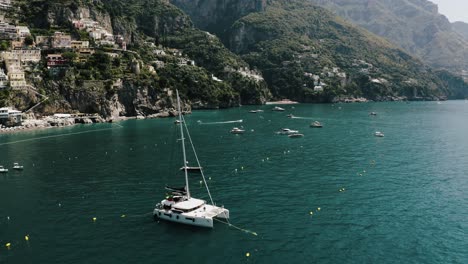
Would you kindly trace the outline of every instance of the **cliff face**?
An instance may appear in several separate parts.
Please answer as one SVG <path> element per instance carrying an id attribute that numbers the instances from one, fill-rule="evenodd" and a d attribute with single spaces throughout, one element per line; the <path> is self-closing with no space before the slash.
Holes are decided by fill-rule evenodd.
<path id="1" fill-rule="evenodd" d="M 80 32 L 71 25 L 73 20 L 88 19 L 95 21 L 99 27 L 111 34 L 123 36 L 129 50 L 115 50 L 97 45 L 92 47 L 95 53 L 79 60 L 69 61 L 62 67 L 46 68 L 45 63 L 36 64 L 34 72 L 27 72 L 27 81 L 50 99 L 35 109 L 38 113 L 70 112 L 97 113 L 108 118 L 119 116 L 150 115 L 164 116 L 174 112 L 173 90 L 178 89 L 187 108 L 220 108 L 237 106 L 241 104 L 263 104 L 270 96 L 267 85 L 260 75 L 250 76 L 249 65 L 239 57 L 227 50 L 217 37 L 194 28 L 190 18 L 167 0 L 136 0 L 76 1 L 38 0 L 34 1 L 18 0 L 15 4 L 14 12 L 10 14 L 11 19 L 27 25 L 40 34 L 50 34 L 52 28 L 71 34 L 74 39 L 80 39 L 85 32 Z M 1 92 L 0 97 L 0 106 L 13 105 L 22 110 L 27 109 L 42 99 L 31 92 L 26 91 Z M 77 56 L 76 50 L 64 49 L 43 50 L 43 55 L 53 52 Z"/>
<path id="2" fill-rule="evenodd" d="M 197 27 L 222 36 L 228 27 L 236 20 L 250 13 L 264 11 L 267 5 L 267 0 L 227 0 L 223 1 L 215 0 L 171 0 L 172 3 L 186 12 L 192 19 Z"/>
<path id="3" fill-rule="evenodd" d="M 169 91 L 161 91 L 148 84 L 139 83 L 133 80 L 124 80 L 116 85 L 101 81 L 87 81 L 80 85 L 76 85 L 72 77 L 59 81 L 50 81 L 37 85 L 41 89 L 47 88 L 50 99 L 36 109 L 39 113 L 47 115 L 59 112 L 69 112 L 96 113 L 106 118 L 112 119 L 121 116 L 134 116 L 138 115 L 149 116 L 168 116 L 174 114 L 175 108 L 173 99 Z M 23 102 L 23 105 L 16 105 L 19 109 L 23 109 L 34 102 L 39 99 L 33 93 L 19 92 L 13 96 L 23 98 L 18 102 Z M 190 109 L 190 101 L 184 101 L 189 104 L 184 108 Z"/>
<path id="4" fill-rule="evenodd" d="M 429 64 L 437 68 L 444 68 L 455 72 L 459 72 L 464 69 L 468 69 L 468 42 L 458 34 L 452 30 L 452 26 L 446 17 L 438 13 L 438 6 L 429 1 L 425 0 L 308 0 L 314 3 L 322 6 L 334 12 L 338 15 L 358 25 L 363 27 L 376 34 L 385 38 L 404 49 L 413 55 L 419 57 Z"/>
<path id="5" fill-rule="evenodd" d="M 468 41 L 468 23 L 462 22 L 456 22 L 452 23 L 453 30 L 455 31 L 463 37 L 464 37 L 465 40 Z"/>

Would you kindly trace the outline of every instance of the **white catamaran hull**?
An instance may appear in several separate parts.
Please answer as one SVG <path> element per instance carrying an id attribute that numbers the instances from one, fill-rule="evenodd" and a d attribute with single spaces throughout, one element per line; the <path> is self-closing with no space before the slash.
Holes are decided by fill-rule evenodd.
<path id="1" fill-rule="evenodd" d="M 225 219 L 229 219 L 229 210 L 224 208 L 210 205 L 205 205 L 204 207 L 197 210 L 186 213 L 181 213 L 175 212 L 171 210 L 167 210 L 158 208 L 155 208 L 153 212 L 153 216 L 160 219 L 177 223 L 190 225 L 211 228 L 213 228 L 213 218 Z"/>

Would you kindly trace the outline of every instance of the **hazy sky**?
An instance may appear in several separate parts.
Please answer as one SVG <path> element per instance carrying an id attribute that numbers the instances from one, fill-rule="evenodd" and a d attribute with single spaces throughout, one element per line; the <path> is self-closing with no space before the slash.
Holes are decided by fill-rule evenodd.
<path id="1" fill-rule="evenodd" d="M 468 0 L 429 0 L 439 5 L 439 13 L 443 14 L 444 15 L 452 22 L 459 21 L 463 21 L 468 23 Z"/>

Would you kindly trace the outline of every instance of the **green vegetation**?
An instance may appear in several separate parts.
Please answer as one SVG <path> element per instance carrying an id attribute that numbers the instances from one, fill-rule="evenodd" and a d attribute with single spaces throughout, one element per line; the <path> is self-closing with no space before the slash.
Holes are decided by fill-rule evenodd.
<path id="1" fill-rule="evenodd" d="M 231 49 L 241 54 L 243 59 L 256 68 L 261 69 L 274 96 L 279 97 L 287 97 L 303 101 L 328 101 L 338 95 L 357 96 L 362 96 L 373 99 L 378 99 L 383 96 L 399 96 L 404 95 L 412 97 L 415 90 L 417 95 L 429 96 L 433 95 L 440 96 L 443 92 L 436 86 L 440 83 L 437 76 L 416 59 L 408 55 L 388 42 L 365 31 L 355 27 L 336 17 L 328 11 L 304 1 L 293 0 L 291 1 L 279 0 L 271 2 L 265 12 L 252 13 L 240 19 L 232 26 L 228 42 L 231 43 Z M 322 74 L 321 78 L 327 85 L 322 93 L 312 92 L 313 84 L 308 77 L 304 76 L 305 72 L 319 75 Z M 347 74 L 347 78 L 341 82 L 335 77 L 330 78 L 322 75 L 324 67 L 337 67 Z M 370 81 L 375 78 L 384 79 L 383 84 L 375 84 Z M 368 64 L 372 66 L 368 73 L 362 71 Z M 359 62 L 366 62 L 361 66 Z"/>

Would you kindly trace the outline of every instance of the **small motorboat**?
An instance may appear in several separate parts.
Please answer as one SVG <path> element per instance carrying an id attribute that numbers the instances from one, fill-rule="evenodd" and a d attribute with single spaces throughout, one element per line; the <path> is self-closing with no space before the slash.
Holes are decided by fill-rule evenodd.
<path id="1" fill-rule="evenodd" d="M 249 113 L 256 113 L 265 112 L 262 110 L 259 109 L 255 110 L 250 110 Z"/>
<path id="2" fill-rule="evenodd" d="M 376 112 L 370 112 L 369 115 L 374 116 L 378 115 L 377 114 Z"/>
<path id="3" fill-rule="evenodd" d="M 288 135 L 300 133 L 299 132 L 298 130 L 292 130 L 288 128 L 284 128 L 279 131 L 275 133 L 278 133 L 276 134 L 284 135 Z"/>
<path id="4" fill-rule="evenodd" d="M 379 137 L 384 137 L 384 133 L 379 131 L 378 131 L 376 132 L 375 132 L 374 136 Z"/>
<path id="5" fill-rule="evenodd" d="M 184 121 L 181 121 L 177 119 L 177 120 L 174 121 L 174 124 L 179 124 L 183 122 Z"/>
<path id="6" fill-rule="evenodd" d="M 13 169 L 16 170 L 23 170 L 23 166 L 18 164 L 19 163 L 14 163 L 13 165 Z"/>
<path id="7" fill-rule="evenodd" d="M 293 138 L 299 138 L 304 137 L 304 134 L 296 133 L 288 135 L 288 137 Z"/>
<path id="8" fill-rule="evenodd" d="M 271 110 L 274 111 L 286 111 L 284 110 L 286 109 L 276 106 Z"/>
<path id="9" fill-rule="evenodd" d="M 320 122 L 316 121 L 314 121 L 310 126 L 310 127 L 315 128 L 322 128 L 323 126 Z"/>
<path id="10" fill-rule="evenodd" d="M 230 131 L 230 133 L 235 134 L 242 134 L 246 131 L 245 130 L 235 127 Z"/>
<path id="11" fill-rule="evenodd" d="M 187 169 L 188 172 L 200 172 L 202 169 L 202 167 L 197 167 L 183 166 L 185 167 L 181 167 L 180 170 L 182 171 L 186 169 Z"/>
<path id="12" fill-rule="evenodd" d="M 8 171 L 8 169 L 7 169 L 2 166 L 0 166 L 0 173 L 7 173 Z"/>
<path id="13" fill-rule="evenodd" d="M 289 118 L 293 118 L 295 116 L 292 114 L 288 114 L 287 117 Z"/>

